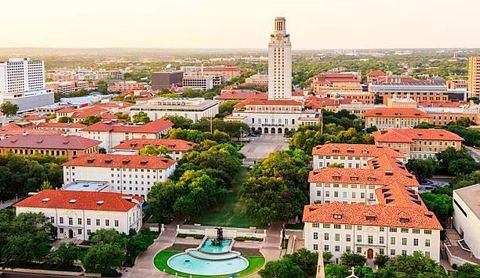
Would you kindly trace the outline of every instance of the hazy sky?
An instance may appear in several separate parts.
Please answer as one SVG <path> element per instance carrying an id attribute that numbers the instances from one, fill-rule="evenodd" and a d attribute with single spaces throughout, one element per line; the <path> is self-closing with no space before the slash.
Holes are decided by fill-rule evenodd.
<path id="1" fill-rule="evenodd" d="M 273 27 L 274 16 L 285 16 L 287 20 L 287 30 L 291 35 L 293 47 L 297 49 L 418 47 L 480 47 L 480 1 L 476 0 L 128 0 L 0 0 L 0 47 L 148 47 L 171 48 L 266 48 L 268 37 Z"/>

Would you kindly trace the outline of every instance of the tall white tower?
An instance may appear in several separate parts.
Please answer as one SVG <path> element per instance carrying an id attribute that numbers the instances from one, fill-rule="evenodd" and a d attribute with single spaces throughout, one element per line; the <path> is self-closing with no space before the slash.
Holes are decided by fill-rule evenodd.
<path id="1" fill-rule="evenodd" d="M 273 34 L 270 35 L 270 39 L 268 53 L 268 99 L 272 100 L 277 99 L 291 99 L 292 87 L 292 57 L 291 50 L 290 35 L 286 33 L 286 21 L 284 17 L 276 17 L 274 23 L 274 29 Z"/>

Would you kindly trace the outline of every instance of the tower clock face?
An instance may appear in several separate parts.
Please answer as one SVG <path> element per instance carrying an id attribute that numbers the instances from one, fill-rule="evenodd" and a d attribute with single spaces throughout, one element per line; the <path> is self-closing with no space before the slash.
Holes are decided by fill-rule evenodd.
<path id="1" fill-rule="evenodd" d="M 276 37 L 277 40 L 282 40 L 283 39 L 283 35 L 281 34 L 277 34 Z"/>

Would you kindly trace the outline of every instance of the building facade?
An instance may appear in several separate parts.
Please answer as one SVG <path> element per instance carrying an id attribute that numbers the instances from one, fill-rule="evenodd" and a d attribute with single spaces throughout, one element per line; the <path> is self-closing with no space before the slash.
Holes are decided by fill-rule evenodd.
<path id="1" fill-rule="evenodd" d="M 369 110 L 364 113 L 365 123 L 365 127 L 371 127 L 376 126 L 378 130 L 386 130 L 394 128 L 412 128 L 418 125 L 423 122 L 431 123 L 430 115 L 418 109 L 414 108 L 377 108 L 375 109 Z"/>
<path id="2" fill-rule="evenodd" d="M 211 89 L 215 86 L 217 86 L 222 84 L 222 77 L 216 78 L 212 76 L 184 76 L 182 82 L 182 86 L 188 88 L 199 90 L 207 90 Z M 217 81 L 220 80 L 220 82 Z"/>
<path id="3" fill-rule="evenodd" d="M 155 120 L 160 119 L 165 116 L 182 116 L 190 119 L 196 122 L 203 118 L 214 118 L 218 113 L 219 105 L 219 101 L 215 100 L 208 100 L 201 98 L 163 98 L 159 97 L 144 101 L 137 101 L 136 105 L 133 106 L 129 109 L 132 115 L 140 112 L 144 112 L 149 116 L 151 120 Z"/>
<path id="4" fill-rule="evenodd" d="M 177 161 L 182 158 L 183 154 L 194 148 L 195 144 L 191 142 L 179 139 L 131 139 L 120 142 L 121 143 L 113 147 L 112 151 L 116 154 L 122 154 L 120 153 L 131 154 L 138 154 L 141 149 L 147 146 L 151 146 L 157 148 L 161 147 L 165 147 L 167 152 L 166 155 Z"/>
<path id="5" fill-rule="evenodd" d="M 158 72 L 152 73 L 151 78 L 151 85 L 153 90 L 157 90 L 166 88 L 177 87 L 182 87 L 183 73 L 182 71 L 165 71 L 163 72 Z"/>
<path id="6" fill-rule="evenodd" d="M 96 154 L 92 155 L 86 155 L 70 160 L 63 165 L 64 183 L 67 188 L 69 183 L 80 182 L 86 182 L 90 181 L 95 182 L 105 182 L 110 184 L 108 191 L 120 193 L 137 195 L 146 198 L 152 186 L 157 182 L 164 182 L 175 171 L 176 163 L 174 160 L 156 156 L 125 155 L 107 154 Z"/>
<path id="7" fill-rule="evenodd" d="M 53 104 L 54 101 L 53 92 L 45 90 L 45 67 L 43 61 L 33 60 L 29 58 L 13 58 L 4 62 L 0 62 L 0 103 L 7 101 L 18 105 L 20 111 L 26 111 L 33 110 L 37 107 Z"/>
<path id="8" fill-rule="evenodd" d="M 15 206 L 17 215 L 21 213 L 43 213 L 56 229 L 56 239 L 75 239 L 84 241 L 89 239 L 90 235 L 100 229 L 113 229 L 120 233 L 129 234 L 131 230 L 138 232 L 142 226 L 142 213 L 141 206 L 143 199 L 139 197 L 124 195 L 116 193 L 100 192 L 68 191 L 66 190 L 45 190 L 18 202 Z"/>
<path id="9" fill-rule="evenodd" d="M 376 145 L 387 147 L 397 150 L 404 154 L 406 159 L 418 159 L 435 158 L 435 155 L 445 150 L 449 147 L 453 147 L 457 150 L 461 150 L 463 138 L 449 131 L 441 129 L 390 129 L 385 131 L 378 131 L 373 133 Z"/>

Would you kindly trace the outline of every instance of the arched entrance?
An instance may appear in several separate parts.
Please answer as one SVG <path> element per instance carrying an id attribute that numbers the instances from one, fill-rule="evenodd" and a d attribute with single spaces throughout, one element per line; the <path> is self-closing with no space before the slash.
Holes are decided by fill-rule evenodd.
<path id="1" fill-rule="evenodd" d="M 274 134 L 275 134 L 275 128 L 272 127 L 271 129 L 271 133 Z"/>
<path id="2" fill-rule="evenodd" d="M 279 134 L 283 133 L 282 130 L 282 128 L 278 128 L 278 132 Z"/>
<path id="3" fill-rule="evenodd" d="M 374 253 L 373 249 L 369 248 L 367 251 L 367 258 L 369 259 L 373 259 L 374 255 Z"/>
<path id="4" fill-rule="evenodd" d="M 264 133 L 267 134 L 268 134 L 268 128 L 266 126 L 264 129 Z"/>

